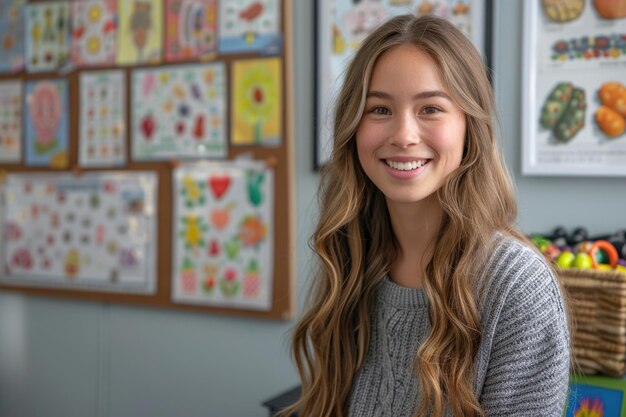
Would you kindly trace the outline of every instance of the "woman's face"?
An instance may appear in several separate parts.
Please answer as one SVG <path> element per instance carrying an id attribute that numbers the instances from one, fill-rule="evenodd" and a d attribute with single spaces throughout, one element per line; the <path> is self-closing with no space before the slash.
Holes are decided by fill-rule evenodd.
<path id="1" fill-rule="evenodd" d="M 433 195 L 452 171 L 460 165 L 463 153 L 466 129 L 465 114 L 452 100 L 441 81 L 434 62 L 428 54 L 411 45 L 401 45 L 383 53 L 375 64 L 367 93 L 365 108 L 356 133 L 357 150 L 360 163 L 366 174 L 385 196 L 388 204 L 417 203 Z"/>

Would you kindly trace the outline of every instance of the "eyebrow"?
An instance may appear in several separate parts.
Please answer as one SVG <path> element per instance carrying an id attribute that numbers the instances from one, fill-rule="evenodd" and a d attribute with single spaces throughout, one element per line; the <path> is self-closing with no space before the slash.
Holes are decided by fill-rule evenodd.
<path id="1" fill-rule="evenodd" d="M 443 91 L 439 90 L 431 90 L 427 91 L 424 91 L 414 95 L 413 99 L 417 100 L 436 97 L 440 97 L 452 101 L 451 97 Z M 389 94 L 381 91 L 373 90 L 367 92 L 366 98 L 373 98 L 390 99 L 393 97 Z"/>

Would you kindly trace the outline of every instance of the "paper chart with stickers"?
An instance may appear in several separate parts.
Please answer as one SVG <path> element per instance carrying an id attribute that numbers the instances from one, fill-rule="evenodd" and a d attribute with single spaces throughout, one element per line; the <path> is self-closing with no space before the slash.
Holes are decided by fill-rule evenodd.
<path id="1" fill-rule="evenodd" d="M 116 60 L 119 65 L 129 65 L 143 63 L 155 63 L 161 61 L 162 47 L 162 16 L 163 12 L 162 5 L 162 0 L 118 0 L 119 25 L 117 52 Z"/>
<path id="2" fill-rule="evenodd" d="M 280 58 L 268 58 L 237 61 L 233 63 L 233 87 L 231 101 L 231 144 L 236 145 L 258 145 L 279 146 L 282 141 L 282 65 Z"/>
<path id="3" fill-rule="evenodd" d="M 92 167 L 115 166 L 123 165 L 126 161 L 125 108 L 126 104 L 125 79 L 125 73 L 119 69 L 103 71 L 81 72 L 80 77 L 80 125 L 79 148 L 79 165 L 83 167 Z"/>
<path id="4" fill-rule="evenodd" d="M 0 72 L 4 73 L 20 71 L 24 65 L 24 20 L 25 0 L 3 0 L 0 10 Z"/>
<path id="5" fill-rule="evenodd" d="M 282 38 L 280 30 L 281 26 L 281 0 L 231 0 L 221 2 L 219 9 L 219 53 L 226 54 L 252 52 L 260 52 L 266 54 L 278 54 L 281 50 Z"/>
<path id="6" fill-rule="evenodd" d="M 70 2 L 47 2 L 40 3 L 28 4 L 26 11 L 26 54 L 25 58 L 27 70 L 31 72 L 56 70 L 67 62 L 70 50 Z"/>
<path id="7" fill-rule="evenodd" d="M 22 120 L 23 104 L 22 81 L 0 81 L 0 163 L 17 163 L 21 161 L 22 147 L 22 142 L 21 138 L 22 132 Z"/>
<path id="8" fill-rule="evenodd" d="M 167 61 L 175 61 L 208 58 L 217 51 L 217 29 L 216 25 L 217 5 L 217 0 L 166 0 L 166 48 L 165 55 Z"/>
<path id="9" fill-rule="evenodd" d="M 84 1 L 74 1 L 72 8 L 72 42 L 71 53 L 73 65 L 84 66 L 113 64 L 115 60 L 117 33 L 117 0 L 88 0 Z"/>
<path id="10" fill-rule="evenodd" d="M 43 79 L 27 81 L 25 85 L 25 94 L 26 98 L 24 106 L 25 112 L 25 140 L 26 164 L 32 166 L 50 166 L 58 168 L 68 167 L 68 127 L 69 123 L 68 104 L 68 84 L 66 79 Z"/>
<path id="11" fill-rule="evenodd" d="M 626 176 L 626 12 L 625 3 L 599 0 L 585 4 L 581 2 L 575 7 L 561 8 L 555 3 L 528 2 L 525 9 L 525 90 L 531 92 L 524 99 L 522 133 L 524 148 L 523 169 L 526 174 L 581 175 L 615 175 Z"/>
<path id="12" fill-rule="evenodd" d="M 225 158 L 227 153 L 227 146 L 225 130 L 226 104 L 226 74 L 223 62 L 195 65 L 185 65 L 136 70 L 132 77 L 132 148 L 133 158 L 137 160 L 146 160 L 180 158 Z"/>
<path id="13" fill-rule="evenodd" d="M 157 175 L 150 172 L 121 173 L 117 172 L 100 172 L 77 176 L 72 174 L 8 174 L 4 186 L 4 206 L 2 224 L 5 236 L 2 257 L 4 272 L 2 280 L 13 283 L 65 287 L 80 289 L 150 293 L 155 289 L 156 196 Z"/>
<path id="14" fill-rule="evenodd" d="M 273 171 L 267 168 L 263 162 L 236 161 L 232 162 L 183 165 L 174 171 L 174 243 L 172 297 L 174 302 L 250 309 L 269 310 L 272 304 L 274 235 L 273 228 L 274 182 Z"/>

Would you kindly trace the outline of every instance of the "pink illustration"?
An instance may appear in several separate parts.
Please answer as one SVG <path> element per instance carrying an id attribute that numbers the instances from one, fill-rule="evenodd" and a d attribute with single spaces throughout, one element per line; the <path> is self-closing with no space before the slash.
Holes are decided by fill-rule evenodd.
<path id="1" fill-rule="evenodd" d="M 34 145 L 37 152 L 41 154 L 48 151 L 56 146 L 56 133 L 62 117 L 63 110 L 58 90 L 56 85 L 50 82 L 40 82 L 35 87 L 32 94 L 31 111 L 31 115 L 37 135 Z"/>

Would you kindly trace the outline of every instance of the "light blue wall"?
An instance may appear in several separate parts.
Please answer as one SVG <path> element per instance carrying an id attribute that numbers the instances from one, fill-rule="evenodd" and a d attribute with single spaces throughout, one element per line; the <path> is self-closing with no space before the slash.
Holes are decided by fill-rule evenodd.
<path id="1" fill-rule="evenodd" d="M 13 417 L 153 417 L 168 416 L 239 417 L 268 415 L 260 402 L 296 384 L 297 378 L 288 354 L 288 333 L 294 322 L 272 322 L 202 314 L 192 314 L 123 306 L 32 297 L 0 293 L 0 416 Z M 584 224 L 595 234 L 626 226 L 626 183 L 624 179 L 522 177 L 520 173 L 521 57 L 522 1 L 498 0 L 496 5 L 495 50 L 495 87 L 503 121 L 505 155 L 515 176 L 519 193 L 520 225 L 527 231 L 544 231 L 559 223 L 569 227 Z M 297 278 L 299 306 L 304 298 L 311 261 L 307 243 L 316 214 L 315 203 L 316 177 L 311 170 L 313 94 L 313 1 L 294 0 L 296 136 Z"/>

